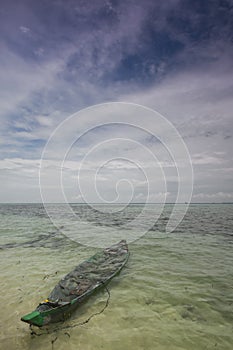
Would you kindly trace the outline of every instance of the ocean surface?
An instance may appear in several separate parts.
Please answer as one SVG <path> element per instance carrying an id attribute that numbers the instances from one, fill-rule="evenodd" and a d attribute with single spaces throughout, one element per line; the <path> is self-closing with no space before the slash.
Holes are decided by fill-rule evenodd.
<path id="1" fill-rule="evenodd" d="M 165 228 L 172 206 L 166 205 L 159 219 L 146 234 L 129 244 L 130 258 L 122 272 L 109 283 L 108 288 L 110 295 L 109 304 L 101 314 L 108 298 L 107 290 L 100 290 L 72 314 L 71 318 L 61 324 L 50 326 L 45 329 L 33 329 L 37 334 L 32 335 L 28 325 L 20 321 L 21 316 L 33 310 L 41 301 L 45 299 L 58 281 L 78 264 L 98 251 L 98 247 L 81 244 L 72 240 L 65 234 L 67 222 L 61 227 L 55 227 L 41 204 L 1 204 L 0 209 L 0 230 L 1 282 L 0 304 L 1 308 L 0 341 L 0 348 L 10 350 L 48 349 L 119 350 L 233 350 L 233 204 L 194 204 L 190 206 L 181 224 L 170 234 L 165 233 Z M 125 222 L 132 220 L 141 210 L 141 205 L 130 205 L 120 212 L 104 213 L 84 205 L 72 205 L 73 211 L 80 222 L 79 237 L 89 234 L 93 237 L 97 231 L 110 232 L 116 229 L 127 239 L 130 230 L 125 228 Z M 82 221 L 89 221 L 88 230 L 84 228 Z M 80 324 L 96 313 L 88 323 Z M 77 225 L 72 229 L 77 230 Z"/>

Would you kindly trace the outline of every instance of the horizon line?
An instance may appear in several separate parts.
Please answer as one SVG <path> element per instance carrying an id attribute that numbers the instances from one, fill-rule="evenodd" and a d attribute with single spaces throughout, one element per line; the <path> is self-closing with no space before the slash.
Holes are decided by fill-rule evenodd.
<path id="1" fill-rule="evenodd" d="M 183 202 L 178 202 L 180 203 L 172 202 L 168 202 L 164 203 L 160 202 L 153 202 L 149 203 L 143 202 L 135 202 L 129 203 L 125 202 L 115 203 L 107 203 L 93 202 L 89 203 L 81 202 L 69 202 L 65 203 L 59 202 L 49 202 L 45 204 L 71 204 L 90 205 L 94 204 L 101 205 L 120 205 L 124 204 L 131 205 L 146 205 L 160 204 L 164 205 L 171 204 L 185 205 L 196 204 L 233 204 L 233 202 L 227 202 L 221 201 L 223 202 L 189 202 L 191 203 Z M 39 204 L 44 205 L 44 203 L 42 202 L 0 202 L 0 205 L 9 204 Z"/>

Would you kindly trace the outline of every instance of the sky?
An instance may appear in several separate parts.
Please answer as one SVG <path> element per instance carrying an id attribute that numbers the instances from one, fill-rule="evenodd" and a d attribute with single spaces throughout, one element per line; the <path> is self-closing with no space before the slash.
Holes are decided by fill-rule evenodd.
<path id="1" fill-rule="evenodd" d="M 157 202 L 165 198 L 169 202 L 176 201 L 179 178 L 174 161 L 159 137 L 150 133 L 157 126 L 158 116 L 150 122 L 149 131 L 136 126 L 144 121 L 143 107 L 138 106 L 137 112 L 126 108 L 129 104 L 137 104 L 156 111 L 175 128 L 186 145 L 193 166 L 193 183 L 192 202 L 233 202 L 233 158 L 232 153 L 233 115 L 233 0 L 168 0 L 163 2 L 155 0 L 84 1 L 80 0 L 24 0 L 18 1 L 2 0 L 0 10 L 0 186 L 0 202 L 41 202 L 39 175 L 41 171 L 41 158 L 45 158 L 43 165 L 47 170 L 47 178 L 43 185 L 49 196 L 50 201 L 60 201 L 53 179 L 57 171 L 61 171 L 61 154 L 68 146 L 67 140 L 74 141 L 67 151 L 62 173 L 63 189 L 68 202 L 82 202 L 83 195 L 90 202 L 102 201 L 145 202 L 148 190 L 148 168 L 151 176 L 151 201 Z M 122 102 L 122 113 L 131 113 L 132 125 L 118 123 L 112 113 L 111 102 Z M 90 106 L 108 103 L 104 120 L 110 124 L 92 128 L 104 116 L 98 114 L 98 108 Z M 49 138 L 59 129 L 59 141 L 49 153 L 43 152 Z M 78 139 L 72 140 L 86 124 L 90 130 Z M 66 127 L 68 117 L 75 114 L 72 131 Z M 175 148 L 175 141 L 166 137 L 170 148 Z M 77 112 L 89 107 L 80 118 Z M 157 161 L 150 158 L 151 152 L 156 156 Z M 144 122 L 148 127 L 150 118 Z"/>

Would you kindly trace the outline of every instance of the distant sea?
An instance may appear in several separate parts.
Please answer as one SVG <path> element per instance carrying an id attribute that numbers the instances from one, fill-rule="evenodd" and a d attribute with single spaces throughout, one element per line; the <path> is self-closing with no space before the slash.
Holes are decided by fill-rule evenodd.
<path id="1" fill-rule="evenodd" d="M 81 306 L 64 324 L 67 328 L 56 329 L 52 326 L 45 330 L 36 330 L 41 336 L 31 335 L 28 325 L 20 321 L 21 316 L 33 310 L 49 293 L 62 276 L 72 270 L 75 266 L 95 253 L 99 248 L 79 244 L 64 235 L 65 223 L 63 228 L 55 227 L 41 204 L 1 204 L 0 209 L 0 224 L 1 284 L 0 302 L 1 308 L 0 343 L 2 349 L 15 350 L 41 349 L 124 350 L 233 350 L 233 204 L 191 204 L 181 224 L 170 234 L 165 234 L 165 228 L 172 205 L 166 205 L 160 218 L 143 237 L 129 244 L 130 258 L 122 273 L 111 281 L 108 287 L 110 294 L 109 304 L 105 311 L 95 316 L 87 324 L 75 326 L 90 316 L 102 310 L 108 297 L 106 290 L 100 291 Z M 125 208 L 123 215 L 101 214 L 87 206 L 73 204 L 72 207 L 80 221 L 85 220 L 91 223 L 92 234 L 101 227 L 106 231 L 116 227 L 124 232 L 124 223 L 140 212 L 142 205 L 132 205 Z M 80 235 L 88 234 L 80 227 Z"/>

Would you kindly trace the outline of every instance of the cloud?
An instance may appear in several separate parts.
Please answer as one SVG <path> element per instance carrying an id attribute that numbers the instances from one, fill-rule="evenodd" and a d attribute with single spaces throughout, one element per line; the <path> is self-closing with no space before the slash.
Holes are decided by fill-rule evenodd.
<path id="1" fill-rule="evenodd" d="M 21 32 L 25 34 L 30 32 L 30 29 L 27 27 L 21 26 L 18 28 L 22 31 Z"/>
<path id="2" fill-rule="evenodd" d="M 204 151 L 203 153 L 195 154 L 192 155 L 192 164 L 195 165 L 208 165 L 212 164 L 216 166 L 220 165 L 220 164 L 224 163 L 224 159 L 222 159 L 219 157 L 214 156 L 206 154 Z"/>
<path id="3" fill-rule="evenodd" d="M 1 136 L 2 160 L 1 165 L 4 176 L 4 181 L 13 182 L 25 188 L 24 175 L 31 178 L 31 186 L 37 186 L 31 175 L 38 171 L 36 164 L 41 155 L 44 145 L 56 126 L 69 115 L 87 106 L 108 101 L 124 101 L 137 103 L 156 109 L 175 125 L 184 139 L 192 156 L 195 173 L 196 195 L 203 192 L 207 197 L 213 193 L 226 193 L 232 186 L 229 175 L 232 168 L 232 160 L 231 149 L 233 124 L 231 115 L 233 86 L 232 41 L 232 7 L 229 1 L 216 1 L 206 2 L 196 1 L 170 0 L 163 3 L 150 0 L 142 1 L 113 1 L 77 2 L 72 0 L 55 2 L 39 1 L 23 2 L 12 4 L 7 2 L 2 5 L 0 14 L 1 38 L 0 74 L 2 85 L 0 98 Z M 77 165 L 92 145 L 108 138 L 130 137 L 157 152 L 160 157 L 160 165 L 164 168 L 169 179 L 174 179 L 173 165 L 163 151 L 158 141 L 140 131 L 114 125 L 112 128 L 98 129 L 86 135 L 73 148 L 65 164 L 67 175 L 67 184 L 74 179 Z M 110 170 L 122 171 L 121 176 L 126 176 L 132 169 L 132 164 L 118 161 L 104 166 Z M 86 164 L 86 174 L 95 167 L 105 154 L 112 155 L 116 154 L 106 146 L 98 154 Z M 119 150 L 118 156 L 123 154 L 129 158 L 136 154 L 141 158 L 143 154 L 139 147 L 129 146 Z M 51 168 L 56 166 L 56 160 L 68 136 L 64 128 L 60 145 L 54 150 L 53 158 L 49 160 Z M 110 173 L 99 176 L 104 184 Z M 152 164 L 148 161 L 144 168 L 150 168 Z M 202 186 L 206 186 L 206 191 L 202 192 Z M 134 181 L 142 181 L 135 176 Z M 10 194 L 11 199 L 18 195 Z M 218 182 L 221 175 L 222 183 Z"/>
<path id="4" fill-rule="evenodd" d="M 1 118 L 3 118 L 9 113 L 15 113 L 26 101 L 30 101 L 32 105 L 34 97 L 33 95 L 40 92 L 41 90 L 46 89 L 54 84 L 54 80 L 57 74 L 60 70 L 63 63 L 59 60 L 42 64 L 32 63 L 28 65 L 23 58 L 20 57 L 11 52 L 5 47 L 3 47 L 3 53 L 0 58 L 0 69 L 1 83 L 4 88 L 1 93 L 0 97 L 1 109 Z"/>
<path id="5" fill-rule="evenodd" d="M 233 193 L 225 192 L 217 192 L 215 193 L 208 194 L 206 193 L 198 193 L 193 195 L 193 198 L 194 202 L 200 201 L 201 202 L 225 202 L 227 201 L 232 202 L 233 200 Z"/>
<path id="6" fill-rule="evenodd" d="M 17 158 L 10 158 L 8 159 L 0 160 L 0 169 L 14 170 L 16 169 L 29 168 L 29 169 L 33 168 L 38 170 L 38 169 L 40 165 L 40 160 L 33 160 Z"/>

